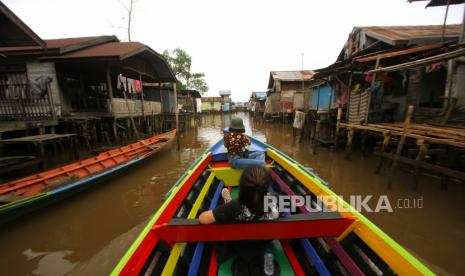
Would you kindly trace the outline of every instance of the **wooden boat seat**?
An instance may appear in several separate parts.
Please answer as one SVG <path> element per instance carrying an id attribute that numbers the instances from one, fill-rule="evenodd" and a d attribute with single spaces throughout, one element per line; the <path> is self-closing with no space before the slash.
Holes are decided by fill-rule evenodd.
<path id="1" fill-rule="evenodd" d="M 291 239 L 330 236 L 340 236 L 356 219 L 353 217 L 341 217 L 338 213 L 332 212 L 317 212 L 306 214 L 297 214 L 284 218 L 280 218 L 271 222 L 263 222 L 228 224 L 218 225 L 220 224 L 205 225 L 199 224 L 198 219 L 171 219 L 169 223 L 155 226 L 153 230 L 156 235 L 168 242 L 187 242 L 210 241 L 249 240 Z"/>
<path id="2" fill-rule="evenodd" d="M 213 162 L 211 166 L 213 168 L 229 168 L 230 166 L 228 161 L 220 161 L 218 162 Z M 268 167 L 272 165 L 272 163 L 270 161 L 266 160 L 265 162 L 267 166 Z"/>

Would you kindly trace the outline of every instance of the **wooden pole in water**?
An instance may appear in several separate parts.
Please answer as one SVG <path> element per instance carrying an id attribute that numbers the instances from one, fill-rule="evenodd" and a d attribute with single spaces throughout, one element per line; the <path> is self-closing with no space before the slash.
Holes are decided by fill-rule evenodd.
<path id="1" fill-rule="evenodd" d="M 174 90 L 174 94 L 175 112 L 175 117 L 176 127 L 176 131 L 179 132 L 179 114 L 177 98 L 177 90 L 176 81 L 173 86 Z M 177 133 L 176 142 L 177 140 L 177 147 L 178 151 L 180 150 L 180 146 L 179 133 Z"/>
<path id="2" fill-rule="evenodd" d="M 110 113 L 113 114 L 114 114 L 114 110 L 113 93 L 113 89 L 111 79 L 111 74 L 109 65 L 107 63 L 106 70 L 106 77 L 107 85 L 108 95 L 110 106 L 109 105 Z"/>
<path id="3" fill-rule="evenodd" d="M 411 105 L 408 108 L 407 115 L 404 121 L 403 132 L 402 130 L 402 135 L 398 144 L 395 155 L 395 159 L 394 159 L 390 169 L 390 173 L 388 176 L 388 188 L 389 190 L 392 186 L 392 182 L 394 175 L 394 173 L 398 163 L 398 157 L 400 157 L 403 147 L 404 146 L 409 129 L 414 111 L 414 107 L 415 106 Z"/>
<path id="4" fill-rule="evenodd" d="M 142 82 L 142 76 L 139 72 L 140 89 L 141 89 L 140 93 L 141 101 L 141 106 L 143 122 L 143 132 L 147 131 L 146 130 L 146 118 L 145 113 L 144 98 L 144 94 Z"/>

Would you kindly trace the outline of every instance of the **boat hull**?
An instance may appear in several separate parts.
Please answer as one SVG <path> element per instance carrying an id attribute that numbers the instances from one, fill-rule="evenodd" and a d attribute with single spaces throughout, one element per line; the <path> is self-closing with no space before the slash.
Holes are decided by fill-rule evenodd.
<path id="1" fill-rule="evenodd" d="M 125 172 L 132 167 L 137 166 L 144 161 L 155 156 L 159 151 L 170 147 L 175 137 L 176 133 L 175 131 L 164 133 L 170 135 L 169 139 L 164 143 L 163 147 L 158 148 L 149 154 L 145 154 L 98 172 L 76 181 L 46 192 L 41 193 L 16 201 L 0 206 L 0 225 L 14 220 L 29 213 L 57 203 L 77 193 L 90 188 L 115 176 Z M 164 139 L 165 135 L 157 135 Z"/>
<path id="2" fill-rule="evenodd" d="M 346 211 L 336 211 L 329 219 L 325 214 L 320 217 L 303 207 L 294 213 L 286 214 L 293 218 L 300 215 L 313 216 L 312 221 L 305 221 L 306 224 L 288 224 L 280 219 L 268 226 L 256 223 L 246 224 L 201 226 L 196 219 L 202 210 L 213 209 L 218 203 L 218 197 L 222 188 L 236 189 L 241 172 L 230 168 L 227 162 L 226 152 L 221 140 L 201 155 L 187 170 L 167 193 L 165 201 L 114 269 L 111 275 L 135 275 L 148 273 L 154 275 L 188 274 L 229 275 L 231 263 L 217 264 L 211 241 L 238 240 L 273 239 L 273 249 L 283 275 L 291 274 L 300 275 L 317 273 L 322 275 L 337 274 L 365 275 L 379 273 L 417 275 L 433 275 L 430 270 L 361 214 L 352 208 L 328 188 L 327 184 L 315 174 L 278 150 L 251 137 L 253 150 L 266 152 L 267 158 L 267 167 L 273 179 L 272 189 L 282 194 L 292 196 L 298 195 L 327 196 L 335 197 L 345 207 Z M 302 229 L 294 230 L 298 225 L 302 225 Z"/>

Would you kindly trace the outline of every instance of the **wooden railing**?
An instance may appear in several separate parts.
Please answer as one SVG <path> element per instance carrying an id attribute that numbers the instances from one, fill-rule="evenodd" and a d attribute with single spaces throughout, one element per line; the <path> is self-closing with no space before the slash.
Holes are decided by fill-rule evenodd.
<path id="1" fill-rule="evenodd" d="M 48 84 L 45 90 L 40 93 L 31 93 L 31 91 L 29 83 L 21 83 L 11 84 L 0 80 L 0 121 L 18 121 L 41 120 L 50 120 L 57 119 L 53 105 L 53 101 L 50 92 L 50 87 Z"/>

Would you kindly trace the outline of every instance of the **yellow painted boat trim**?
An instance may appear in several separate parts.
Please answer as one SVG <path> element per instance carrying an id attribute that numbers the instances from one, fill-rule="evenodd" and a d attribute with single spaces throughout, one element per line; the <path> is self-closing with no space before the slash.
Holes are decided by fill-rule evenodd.
<path id="1" fill-rule="evenodd" d="M 220 168 L 211 168 L 210 170 L 216 174 L 218 178 L 224 181 L 224 185 L 227 187 L 233 187 L 238 186 L 239 180 L 243 170 L 241 169 L 234 169 L 230 167 L 222 167 Z M 269 169 L 274 166 L 271 164 L 267 164 L 266 166 L 268 170 Z"/>
<path id="2" fill-rule="evenodd" d="M 168 276 L 173 275 L 176 265 L 182 252 L 184 248 L 186 243 L 176 243 L 171 250 L 170 255 L 166 263 L 161 276 Z M 215 174 L 216 173 L 212 172 L 205 183 L 200 192 L 187 217 L 189 219 L 195 219 L 202 203 L 212 183 L 215 178 Z"/>
<path id="3" fill-rule="evenodd" d="M 344 216 L 354 215 L 359 219 L 353 231 L 395 271 L 398 275 L 435 275 L 435 274 L 375 225 L 365 217 L 340 198 L 317 178 L 313 177 L 303 170 L 296 164 L 287 159 L 273 149 L 267 148 L 267 155 L 290 173 L 317 196 L 333 196 L 350 212 L 340 213 Z"/>
<path id="4" fill-rule="evenodd" d="M 119 275 L 122 270 L 143 240 L 148 234 L 151 230 L 153 226 L 156 222 L 165 209 L 166 207 L 175 196 L 179 190 L 191 176 L 193 172 L 197 170 L 198 168 L 211 154 L 210 152 L 203 154 L 194 165 L 191 166 L 182 177 L 175 185 L 165 201 L 155 214 L 150 220 L 143 230 L 136 239 L 120 261 L 110 275 L 115 276 Z"/>

